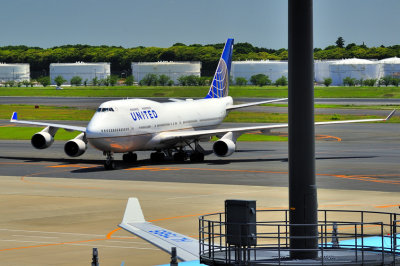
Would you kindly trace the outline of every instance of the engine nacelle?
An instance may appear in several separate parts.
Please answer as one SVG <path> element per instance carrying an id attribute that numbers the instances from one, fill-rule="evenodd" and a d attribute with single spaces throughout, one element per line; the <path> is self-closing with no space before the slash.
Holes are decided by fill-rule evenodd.
<path id="1" fill-rule="evenodd" d="M 81 155 L 86 151 L 87 147 L 87 145 L 83 140 L 75 138 L 75 139 L 70 140 L 65 144 L 64 149 L 65 152 L 68 156 L 73 157 L 77 157 Z"/>
<path id="2" fill-rule="evenodd" d="M 232 155 L 235 150 L 236 145 L 235 144 L 232 140 L 224 138 L 222 138 L 214 143 L 213 148 L 213 152 L 219 157 L 226 157 Z"/>
<path id="3" fill-rule="evenodd" d="M 54 137 L 50 134 L 47 132 L 42 131 L 37 133 L 32 136 L 31 141 L 32 146 L 36 148 L 37 149 L 44 149 L 49 147 L 54 141 Z"/>

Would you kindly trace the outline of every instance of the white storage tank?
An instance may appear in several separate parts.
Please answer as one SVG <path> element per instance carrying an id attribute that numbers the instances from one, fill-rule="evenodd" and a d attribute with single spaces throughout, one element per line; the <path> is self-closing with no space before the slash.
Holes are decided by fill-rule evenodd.
<path id="1" fill-rule="evenodd" d="M 24 64 L 20 63 L 12 64 L 0 63 L 0 82 L 5 82 L 13 80 L 17 82 L 25 81 L 25 80 L 29 81 L 30 79 L 30 65 L 28 64 Z"/>
<path id="2" fill-rule="evenodd" d="M 315 60 L 314 63 L 314 78 L 317 83 L 323 83 L 325 78 L 330 78 L 330 72 L 329 67 L 333 62 L 337 62 L 339 60 Z"/>
<path id="3" fill-rule="evenodd" d="M 400 78 L 400 58 L 394 57 L 393 58 L 389 58 L 385 59 L 379 61 L 380 65 L 380 78 L 382 78 L 386 76 L 397 77 L 395 78 Z"/>
<path id="4" fill-rule="evenodd" d="M 268 76 L 271 81 L 274 82 L 279 78 L 283 76 L 288 77 L 288 61 L 275 61 L 263 60 L 261 61 L 233 61 L 231 69 L 231 76 L 234 81 L 237 77 L 241 77 L 245 78 L 248 82 L 249 85 L 251 76 L 259 74 L 263 74 Z"/>
<path id="5" fill-rule="evenodd" d="M 376 61 L 372 61 L 363 59 L 352 58 L 354 59 L 346 59 L 335 62 L 329 65 L 330 76 L 332 79 L 332 85 L 343 85 L 343 79 L 347 77 L 354 78 L 357 80 L 364 79 L 362 80 L 369 79 L 379 79 L 379 65 Z"/>
<path id="6" fill-rule="evenodd" d="M 201 73 L 201 62 L 197 61 L 191 62 L 134 62 L 131 64 L 132 70 L 132 74 L 134 77 L 135 81 L 139 82 L 148 74 L 165 75 L 169 77 L 176 85 L 178 82 L 178 78 L 182 76 L 186 76 L 193 75 L 200 77 Z"/>
<path id="7" fill-rule="evenodd" d="M 78 62 L 74 63 L 50 63 L 50 72 L 51 84 L 55 85 L 54 78 L 58 76 L 62 76 L 67 82 L 65 83 L 70 84 L 71 77 L 77 76 L 81 77 L 83 83 L 86 79 L 90 84 L 96 76 L 98 80 L 103 79 L 111 75 L 110 67 L 110 63 L 98 62 L 100 63 L 91 63 Z"/>

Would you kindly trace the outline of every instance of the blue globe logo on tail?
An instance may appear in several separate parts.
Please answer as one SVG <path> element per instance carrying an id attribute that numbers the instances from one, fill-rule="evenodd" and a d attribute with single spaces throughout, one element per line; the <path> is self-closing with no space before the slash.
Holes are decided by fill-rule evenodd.
<path id="1" fill-rule="evenodd" d="M 234 40 L 229 38 L 226 43 L 217 68 L 207 96 L 204 98 L 219 98 L 228 96 L 229 86 L 229 76 L 231 67 L 232 55 L 233 46 Z"/>

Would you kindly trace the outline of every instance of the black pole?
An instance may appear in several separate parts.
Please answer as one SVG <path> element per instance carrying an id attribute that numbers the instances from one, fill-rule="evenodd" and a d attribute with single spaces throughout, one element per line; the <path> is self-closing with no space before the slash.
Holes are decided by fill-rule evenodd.
<path id="1" fill-rule="evenodd" d="M 291 250 L 290 255 L 293 259 L 308 259 L 316 258 L 319 253 L 315 250 L 318 246 L 317 235 L 318 237 L 317 216 L 317 192 L 315 182 L 315 159 L 314 104 L 314 89 L 313 84 L 314 80 L 313 65 L 313 0 L 289 0 L 289 12 L 288 16 L 289 20 L 289 39 L 288 46 L 289 60 L 288 64 L 289 70 L 289 181 L 290 245 Z M 310 249 L 305 251 L 295 250 L 297 249 Z"/>

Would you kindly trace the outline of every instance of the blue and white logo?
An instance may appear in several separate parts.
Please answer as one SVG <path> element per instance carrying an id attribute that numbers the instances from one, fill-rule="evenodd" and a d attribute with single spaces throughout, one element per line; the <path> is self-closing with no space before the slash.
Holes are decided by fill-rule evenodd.
<path id="1" fill-rule="evenodd" d="M 147 110 L 131 112 L 130 114 L 133 120 L 136 121 L 141 120 L 154 119 L 158 118 L 158 116 L 157 111 L 149 109 L 151 110 Z"/>
<path id="2" fill-rule="evenodd" d="M 164 229 L 162 230 L 152 230 L 148 231 L 148 232 L 163 238 L 171 240 L 175 242 L 192 242 L 192 240 L 191 239 L 177 234 L 173 232 L 168 231 Z"/>
<path id="3" fill-rule="evenodd" d="M 229 75 L 231 66 L 233 46 L 234 39 L 228 39 L 226 43 L 218 65 L 209 91 L 205 98 L 219 98 L 228 96 L 229 84 Z"/>

